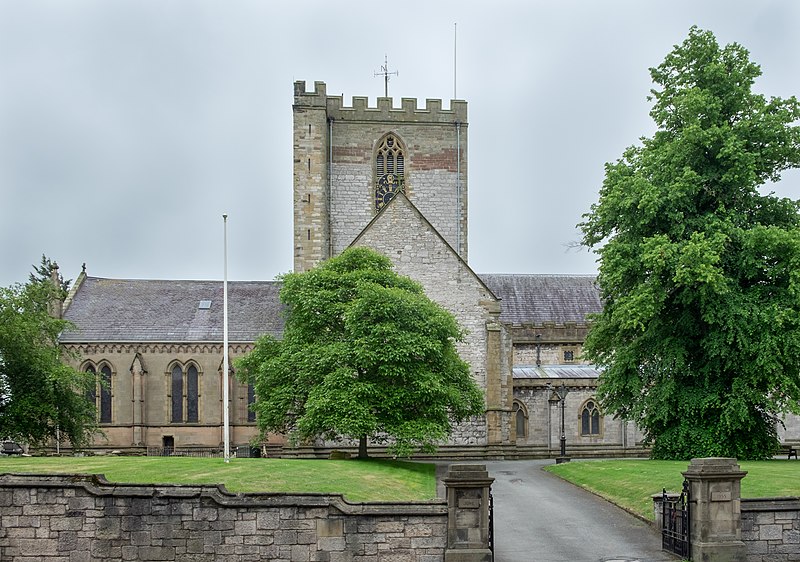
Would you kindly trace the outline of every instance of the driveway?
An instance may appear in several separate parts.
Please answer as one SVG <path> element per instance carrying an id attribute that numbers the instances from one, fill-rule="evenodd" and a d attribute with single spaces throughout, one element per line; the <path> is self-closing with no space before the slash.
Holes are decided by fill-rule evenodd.
<path id="1" fill-rule="evenodd" d="M 584 491 L 542 470 L 551 460 L 537 461 L 486 461 L 489 475 L 495 479 L 492 489 L 494 499 L 495 543 L 495 562 L 585 562 L 638 561 L 642 562 L 677 561 L 676 557 L 661 551 L 660 535 L 648 524 L 590 493 Z"/>

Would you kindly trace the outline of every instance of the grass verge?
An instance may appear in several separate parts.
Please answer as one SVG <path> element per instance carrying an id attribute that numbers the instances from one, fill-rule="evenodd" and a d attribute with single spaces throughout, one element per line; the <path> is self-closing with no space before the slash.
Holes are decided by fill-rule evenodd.
<path id="1" fill-rule="evenodd" d="M 125 483 L 222 484 L 231 492 L 341 493 L 350 501 L 414 501 L 434 499 L 436 495 L 435 464 L 381 460 L 366 460 L 233 459 L 229 464 L 218 458 L 151 457 L 0 457 L 0 473 L 81 473 L 104 474 L 109 481 Z"/>
<path id="2" fill-rule="evenodd" d="M 625 460 L 608 460 L 610 461 L 573 462 L 547 466 L 547 470 L 624 508 L 651 521 L 654 519 L 651 495 L 660 493 L 664 487 L 669 491 L 677 492 L 681 490 L 683 479 L 682 472 L 687 470 L 689 462 L 682 461 Z M 749 474 L 742 480 L 742 497 L 763 497 L 800 496 L 800 480 L 797 476 L 800 465 L 798 461 L 773 460 L 769 461 L 741 461 L 739 466 Z"/>

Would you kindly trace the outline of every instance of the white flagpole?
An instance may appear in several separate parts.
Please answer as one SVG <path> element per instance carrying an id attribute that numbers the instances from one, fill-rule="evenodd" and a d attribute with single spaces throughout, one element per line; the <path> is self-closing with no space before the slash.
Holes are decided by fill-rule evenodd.
<path id="1" fill-rule="evenodd" d="M 227 214 L 223 214 L 224 230 L 224 269 L 223 292 L 223 368 L 224 372 L 223 383 L 223 404 L 224 438 L 224 462 L 230 462 L 230 438 L 229 415 L 229 379 L 228 326 L 228 301 L 227 278 Z"/>

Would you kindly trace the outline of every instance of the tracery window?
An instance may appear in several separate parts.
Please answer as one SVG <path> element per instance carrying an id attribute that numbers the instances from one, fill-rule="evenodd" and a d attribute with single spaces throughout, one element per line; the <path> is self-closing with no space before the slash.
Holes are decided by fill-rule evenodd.
<path id="1" fill-rule="evenodd" d="M 595 400 L 591 399 L 585 402 L 581 410 L 581 435 L 599 435 L 601 432 L 600 424 L 601 420 L 598 406 Z"/>
<path id="2" fill-rule="evenodd" d="M 405 177 L 405 157 L 403 148 L 399 138 L 393 134 L 387 134 L 378 145 L 375 157 L 375 202 L 376 210 L 379 210 L 392 199 L 397 192 L 403 190 Z"/>
<path id="3" fill-rule="evenodd" d="M 524 405 L 518 401 L 514 400 L 512 408 L 514 416 L 515 429 L 517 438 L 523 438 L 527 437 L 528 419 L 528 414 Z"/>
<path id="4" fill-rule="evenodd" d="M 88 390 L 87 394 L 87 399 L 94 404 L 97 409 L 99 423 L 105 424 L 112 423 L 112 370 L 109 364 L 103 362 L 98 369 L 95 365 L 90 364 L 84 368 L 85 371 L 91 373 L 95 376 L 95 385 Z"/>
<path id="5" fill-rule="evenodd" d="M 197 366 L 191 362 L 185 365 L 175 362 L 170 372 L 171 423 L 197 423 L 199 419 L 199 372 Z"/>

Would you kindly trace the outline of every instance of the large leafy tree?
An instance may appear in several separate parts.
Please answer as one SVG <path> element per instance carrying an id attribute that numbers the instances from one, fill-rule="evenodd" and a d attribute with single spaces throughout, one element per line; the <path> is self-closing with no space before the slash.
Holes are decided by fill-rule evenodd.
<path id="1" fill-rule="evenodd" d="M 797 411 L 800 394 L 800 219 L 798 202 L 760 192 L 766 182 L 779 180 L 781 171 L 800 165 L 800 108 L 796 99 L 767 98 L 751 91 L 760 69 L 738 43 L 720 47 L 712 32 L 692 28 L 687 39 L 650 72 L 655 85 L 651 98 L 657 130 L 652 138 L 641 138 L 641 145 L 628 148 L 617 162 L 608 164 L 599 200 L 583 218 L 583 243 L 599 253 L 599 285 L 604 305 L 586 340 L 585 354 L 602 368 L 599 395 L 607 411 L 638 423 L 652 447 L 653 457 L 686 459 L 695 456 L 730 456 L 752 459 L 769 457 L 778 446 L 776 428 L 784 411 Z"/>
<path id="2" fill-rule="evenodd" d="M 8 438 L 38 446 L 55 437 L 67 438 L 75 449 L 86 445 L 97 428 L 95 407 L 87 398 L 87 391 L 96 384 L 93 375 L 76 371 L 65 362 L 62 349 L 58 343 L 58 336 L 69 324 L 49 314 L 48 307 L 54 298 L 62 298 L 62 287 L 56 287 L 48 280 L 34 280 L 24 285 L 20 284 L 0 289 L 0 438 Z"/>
<path id="3" fill-rule="evenodd" d="M 267 335 L 258 340 L 254 350 L 237 362 L 239 376 L 255 384 L 257 420 L 262 431 L 287 434 L 300 441 L 321 437 L 329 439 L 348 438 L 359 440 L 359 457 L 366 457 L 367 439 L 389 443 L 390 452 L 405 457 L 418 448 L 430 451 L 451 433 L 451 424 L 484 412 L 482 394 L 471 377 L 469 367 L 458 355 L 454 345 L 464 335 L 451 314 L 425 296 L 419 284 L 394 272 L 389 259 L 367 248 L 353 248 L 307 272 L 285 274 L 280 298 L 287 305 L 285 330 L 281 341 Z"/>

